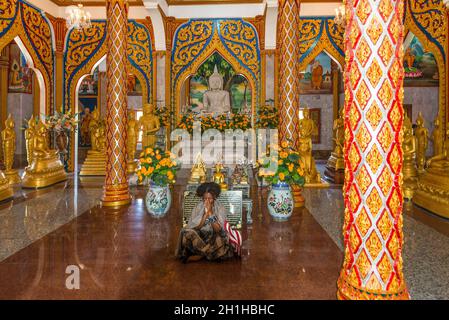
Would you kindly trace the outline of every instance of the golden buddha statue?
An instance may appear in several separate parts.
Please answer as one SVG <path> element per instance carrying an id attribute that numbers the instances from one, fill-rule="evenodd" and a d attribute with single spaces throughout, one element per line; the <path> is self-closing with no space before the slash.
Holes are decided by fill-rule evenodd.
<path id="1" fill-rule="evenodd" d="M 127 124 L 127 153 L 128 157 L 127 162 L 127 170 L 128 174 L 134 173 L 137 167 L 137 163 L 135 159 L 135 154 L 137 149 L 138 131 L 138 126 L 136 118 L 136 114 L 135 110 L 128 110 L 129 118 Z"/>
<path id="2" fill-rule="evenodd" d="M 299 120 L 298 124 L 299 130 L 299 137 L 298 141 L 299 145 L 298 151 L 300 155 L 300 160 L 303 164 L 305 169 L 305 179 L 306 183 L 321 183 L 320 175 L 316 169 L 315 161 L 312 155 L 312 135 L 315 129 L 315 125 L 312 119 L 310 119 L 310 114 L 308 108 L 305 108 L 303 111 L 304 118 Z"/>
<path id="3" fill-rule="evenodd" d="M 43 123 L 40 120 L 35 129 L 35 133 L 33 139 L 33 157 L 32 164 L 26 168 L 23 178 L 23 188 L 41 188 L 60 182 L 67 180 L 67 176 L 64 167 L 59 158 L 58 151 L 49 148 L 48 143 L 47 129 Z"/>
<path id="4" fill-rule="evenodd" d="M 16 136 L 14 128 L 15 126 L 14 121 L 11 116 L 11 114 L 9 114 L 5 122 L 5 129 L 1 132 L 3 152 L 3 156 L 5 168 L 5 174 L 10 184 L 16 184 L 21 182 L 21 179 L 18 173 L 19 172 L 11 167 L 13 167 L 14 157 L 16 149 Z"/>
<path id="5" fill-rule="evenodd" d="M 91 143 L 91 150 L 88 151 L 87 156 L 81 168 L 80 172 L 80 176 L 103 176 L 107 173 L 105 172 L 106 164 L 106 154 L 105 150 L 106 146 L 106 142 L 105 125 L 104 120 L 100 118 L 100 114 L 98 108 L 95 108 L 91 115 L 91 119 L 89 123 L 89 131 Z"/>
<path id="6" fill-rule="evenodd" d="M 411 120 L 405 114 L 403 133 L 404 131 L 402 147 L 403 145 L 403 180 L 404 198 L 408 199 L 412 199 L 417 180 L 416 153 L 416 138 L 413 133 L 413 130 Z"/>
<path id="7" fill-rule="evenodd" d="M 219 185 L 220 185 L 221 190 L 227 190 L 228 188 L 228 187 L 225 181 L 225 176 L 222 171 L 223 167 L 223 165 L 219 162 L 217 162 L 215 166 L 215 172 L 213 176 L 213 181 Z"/>
<path id="8" fill-rule="evenodd" d="M 438 115 L 434 121 L 434 129 L 431 136 L 431 139 L 433 143 L 433 155 L 436 156 L 442 154 L 443 152 L 444 134 L 442 126 L 440 125 L 440 121 Z"/>
<path id="9" fill-rule="evenodd" d="M 156 133 L 160 130 L 160 124 L 159 117 L 154 114 L 154 106 L 151 104 L 145 104 L 143 107 L 143 115 L 139 118 L 138 123 L 138 131 L 142 130 L 142 148 L 151 147 L 153 149 L 157 141 Z"/>
<path id="10" fill-rule="evenodd" d="M 424 168 L 426 160 L 426 153 L 428 145 L 428 138 L 429 134 L 427 128 L 425 128 L 424 123 L 424 119 L 421 112 L 420 112 L 416 121 L 417 126 L 415 130 L 415 134 L 417 141 L 417 148 L 416 157 L 417 165 L 418 169 L 420 172 L 424 170 Z"/>
<path id="11" fill-rule="evenodd" d="M 325 174 L 326 178 L 333 182 L 333 183 L 342 184 L 344 180 L 344 153 L 343 155 L 344 147 L 345 136 L 344 123 L 344 107 L 341 107 L 338 118 L 334 120 L 333 129 L 335 138 L 333 139 L 335 142 L 335 146 L 334 150 L 328 160 L 326 167 Z"/>
<path id="12" fill-rule="evenodd" d="M 413 198 L 414 203 L 424 208 L 449 219 L 449 129 L 446 133 L 446 139 L 443 145 L 443 152 L 429 159 L 426 164 L 427 168 L 418 178 L 418 185 Z"/>
<path id="13" fill-rule="evenodd" d="M 198 184 L 206 182 L 206 169 L 201 153 L 199 153 L 197 157 L 196 161 L 191 170 L 191 174 L 190 178 L 188 182 L 190 184 Z"/>
<path id="14" fill-rule="evenodd" d="M 26 129 L 25 130 L 26 150 L 28 166 L 30 166 L 32 162 L 33 154 L 33 140 L 35 132 L 36 122 L 34 116 L 30 116 L 32 117 L 28 120 L 28 128 Z"/>

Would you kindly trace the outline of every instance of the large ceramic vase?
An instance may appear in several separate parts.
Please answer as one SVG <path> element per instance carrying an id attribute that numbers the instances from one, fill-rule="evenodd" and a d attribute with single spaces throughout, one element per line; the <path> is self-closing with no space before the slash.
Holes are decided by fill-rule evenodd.
<path id="1" fill-rule="evenodd" d="M 67 152 L 68 141 L 68 137 L 65 131 L 63 130 L 59 131 L 58 130 L 56 137 L 56 143 L 58 150 L 59 153 L 66 154 Z"/>
<path id="2" fill-rule="evenodd" d="M 155 217 L 163 217 L 169 210 L 171 205 L 172 199 L 170 189 L 168 185 L 162 186 L 157 185 L 151 182 L 146 196 L 145 201 L 146 208 L 149 213 L 150 214 Z"/>
<path id="3" fill-rule="evenodd" d="M 290 186 L 286 183 L 281 182 L 279 183 L 271 185 L 271 189 L 268 195 L 267 203 L 269 212 L 273 219 L 277 221 L 284 221 L 288 220 L 291 216 L 294 208 L 294 202 Z"/>

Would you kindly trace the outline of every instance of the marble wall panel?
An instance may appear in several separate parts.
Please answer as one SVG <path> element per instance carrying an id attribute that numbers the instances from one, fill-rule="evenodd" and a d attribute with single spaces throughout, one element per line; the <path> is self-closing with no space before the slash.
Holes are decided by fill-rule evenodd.
<path id="1" fill-rule="evenodd" d="M 15 123 L 16 141 L 16 155 L 26 155 L 26 147 L 24 135 L 24 132 L 21 128 L 24 123 L 23 122 L 24 119 L 28 119 L 32 116 L 33 112 L 33 94 L 15 93 L 8 93 L 7 113 L 11 113 Z"/>

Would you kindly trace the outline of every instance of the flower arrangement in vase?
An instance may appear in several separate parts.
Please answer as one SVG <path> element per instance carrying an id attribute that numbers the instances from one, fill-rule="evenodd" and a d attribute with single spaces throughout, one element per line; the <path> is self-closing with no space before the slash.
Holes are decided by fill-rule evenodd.
<path id="1" fill-rule="evenodd" d="M 272 186 L 268 196 L 268 208 L 271 216 L 276 220 L 288 220 L 293 212 L 294 204 L 293 196 L 291 190 L 291 185 L 303 186 L 305 182 L 304 173 L 304 166 L 300 160 L 300 155 L 287 141 L 283 141 L 280 145 L 270 145 L 273 152 L 279 156 L 266 156 L 258 161 L 259 169 L 258 175 L 264 179 Z"/>
<path id="2" fill-rule="evenodd" d="M 139 183 L 142 183 L 146 179 L 149 183 L 149 189 L 146 196 L 145 202 L 148 212 L 155 217 L 162 217 L 167 213 L 171 205 L 171 195 L 169 185 L 173 185 L 175 182 L 176 174 L 180 167 L 177 159 L 174 154 L 168 151 L 164 152 L 159 148 L 151 148 L 147 147 L 140 155 L 139 163 L 139 167 L 136 171 Z"/>
<path id="3" fill-rule="evenodd" d="M 73 131 L 77 131 L 77 126 L 79 122 L 77 119 L 79 113 L 73 113 L 69 110 L 62 113 L 55 111 L 54 115 L 45 116 L 43 123 L 47 129 L 55 132 L 56 136 L 56 142 L 59 152 L 63 154 L 67 153 L 68 138 L 68 134 Z"/>

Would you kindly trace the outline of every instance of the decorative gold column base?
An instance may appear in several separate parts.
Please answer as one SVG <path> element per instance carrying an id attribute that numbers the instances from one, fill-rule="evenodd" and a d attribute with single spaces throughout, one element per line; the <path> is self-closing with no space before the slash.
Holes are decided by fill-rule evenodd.
<path id="1" fill-rule="evenodd" d="M 55 156 L 54 158 L 38 159 L 33 159 L 32 165 L 25 168 L 24 174 L 22 178 L 22 188 L 43 188 L 57 183 L 62 182 L 67 180 L 67 175 L 64 169 L 64 167 L 60 160 Z"/>
<path id="2" fill-rule="evenodd" d="M 294 199 L 295 208 L 299 208 L 304 207 L 305 203 L 305 199 L 302 194 L 302 188 L 296 185 L 292 185 L 291 188 L 292 188 L 292 192 Z"/>
<path id="3" fill-rule="evenodd" d="M 11 169 L 13 170 L 3 172 L 8 180 L 9 184 L 12 185 L 18 184 L 22 182 L 22 180 L 19 175 L 18 171 L 14 169 Z"/>
<path id="4" fill-rule="evenodd" d="M 104 188 L 104 195 L 102 201 L 102 206 L 109 207 L 117 207 L 127 205 L 131 203 L 131 197 L 130 197 L 128 184 L 123 184 L 125 185 L 109 186 Z"/>
<path id="5" fill-rule="evenodd" d="M 356 287 L 347 282 L 344 274 L 340 274 L 337 284 L 338 285 L 337 298 L 340 300 L 409 300 L 410 298 L 405 286 L 399 288 L 396 292 L 374 291 L 375 290 L 369 291 L 365 288 Z"/>
<path id="6" fill-rule="evenodd" d="M 86 159 L 81 168 L 79 175 L 82 176 L 105 176 L 106 174 L 105 167 L 106 169 L 106 157 L 105 152 L 101 152 L 90 150 L 89 149 Z"/>
<path id="7" fill-rule="evenodd" d="M 131 174 L 135 173 L 135 172 L 137 168 L 137 160 L 128 160 L 127 165 L 127 173 L 129 174 Z"/>
<path id="8" fill-rule="evenodd" d="M 14 198 L 13 197 L 13 190 L 8 181 L 8 180 L 2 171 L 0 171 L 0 201 L 3 201 Z"/>
<path id="9" fill-rule="evenodd" d="M 413 196 L 413 202 L 417 205 L 446 218 L 449 218 L 449 175 L 447 171 L 440 169 L 431 168 L 419 176 L 417 187 Z"/>

